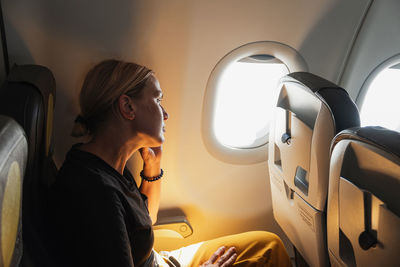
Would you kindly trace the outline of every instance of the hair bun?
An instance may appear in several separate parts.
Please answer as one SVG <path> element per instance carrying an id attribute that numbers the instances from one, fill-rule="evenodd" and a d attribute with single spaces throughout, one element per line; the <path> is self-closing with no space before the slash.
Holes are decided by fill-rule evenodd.
<path id="1" fill-rule="evenodd" d="M 81 137 L 85 136 L 89 134 L 89 130 L 87 124 L 87 123 L 84 117 L 80 115 L 78 115 L 75 120 L 74 123 L 74 125 L 72 129 L 71 136 L 76 137 Z"/>

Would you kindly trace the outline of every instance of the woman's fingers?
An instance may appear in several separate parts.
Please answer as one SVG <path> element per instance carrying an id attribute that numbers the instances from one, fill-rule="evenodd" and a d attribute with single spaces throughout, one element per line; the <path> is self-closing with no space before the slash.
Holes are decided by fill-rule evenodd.
<path id="1" fill-rule="evenodd" d="M 237 250 L 233 247 L 232 247 L 222 255 L 217 262 L 217 265 L 223 267 L 227 267 L 232 265 L 235 261 L 237 256 L 236 251 Z"/>
<path id="2" fill-rule="evenodd" d="M 208 267 L 206 266 L 213 267 L 227 267 L 232 266 L 235 261 L 237 257 L 235 246 L 230 248 L 225 252 L 226 248 L 223 246 L 219 248 L 218 248 L 216 252 L 212 254 L 212 255 L 209 260 L 205 262 L 202 266 L 203 267 Z"/>
<path id="3" fill-rule="evenodd" d="M 160 146 L 158 147 L 144 147 L 139 149 L 141 156 L 145 163 L 148 163 L 159 162 L 161 158 L 162 152 L 162 147 Z"/>
<path id="4" fill-rule="evenodd" d="M 208 261 L 211 264 L 215 262 L 225 251 L 225 247 L 223 246 L 219 248 L 218 248 L 216 252 L 214 253 L 213 254 Z"/>
<path id="5" fill-rule="evenodd" d="M 233 265 L 236 260 L 237 256 L 236 252 L 235 254 L 234 254 L 225 262 L 221 265 L 219 266 L 224 267 L 228 267 Z"/>
<path id="6" fill-rule="evenodd" d="M 162 146 L 158 146 L 160 147 L 152 147 L 151 149 L 153 150 L 156 155 L 160 153 L 161 153 L 162 149 Z"/>

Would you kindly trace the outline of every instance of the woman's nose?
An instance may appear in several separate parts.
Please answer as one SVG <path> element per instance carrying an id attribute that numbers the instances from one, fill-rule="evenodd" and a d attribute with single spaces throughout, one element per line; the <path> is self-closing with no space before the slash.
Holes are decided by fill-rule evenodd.
<path id="1" fill-rule="evenodd" d="M 162 108 L 163 112 L 163 116 L 164 120 L 167 120 L 169 117 L 168 113 L 167 113 L 163 107 Z"/>

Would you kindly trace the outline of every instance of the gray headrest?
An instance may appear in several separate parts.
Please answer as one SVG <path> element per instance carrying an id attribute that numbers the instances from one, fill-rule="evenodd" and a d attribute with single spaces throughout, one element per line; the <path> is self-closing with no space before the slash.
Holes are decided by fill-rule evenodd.
<path id="1" fill-rule="evenodd" d="M 357 140 L 378 147 L 383 150 L 400 158 L 400 133 L 395 131 L 390 130 L 383 127 L 377 126 L 368 126 L 366 127 L 356 127 L 344 130 L 337 135 L 334 139 L 332 143 L 331 150 L 332 151 L 335 145 L 340 141 L 344 139 L 348 139 Z"/>
<path id="2" fill-rule="evenodd" d="M 360 125 L 360 121 L 358 109 L 357 107 L 348 94 L 346 90 L 325 79 L 308 72 L 295 72 L 287 75 L 280 81 L 283 83 L 295 83 L 323 102 L 330 110 L 336 127 L 336 133 L 348 128 L 358 126 Z M 299 101 L 303 101 L 300 98 Z"/>

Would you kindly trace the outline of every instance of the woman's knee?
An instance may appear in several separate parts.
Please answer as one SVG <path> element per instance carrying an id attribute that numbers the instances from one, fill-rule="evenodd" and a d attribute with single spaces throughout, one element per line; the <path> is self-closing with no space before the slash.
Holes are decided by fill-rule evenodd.
<path id="1" fill-rule="evenodd" d="M 238 266 L 290 266 L 289 259 L 285 248 L 281 240 L 276 234 L 264 231 L 253 231 L 240 234 L 241 244 L 242 248 L 239 252 L 238 259 Z"/>
<path id="2" fill-rule="evenodd" d="M 279 237 L 275 234 L 270 232 L 264 231 L 253 231 L 249 232 L 243 233 L 250 242 L 257 242 L 261 244 L 259 245 L 266 245 L 270 244 L 277 245 L 281 245 L 282 243 Z"/>
<path id="3" fill-rule="evenodd" d="M 281 252 L 286 253 L 284 246 L 280 238 L 275 234 L 270 232 L 262 231 L 253 231 L 247 232 L 237 235 L 235 238 L 238 246 L 237 248 L 244 251 L 245 253 L 256 254 L 259 256 L 266 254 L 276 253 L 280 254 Z"/>

